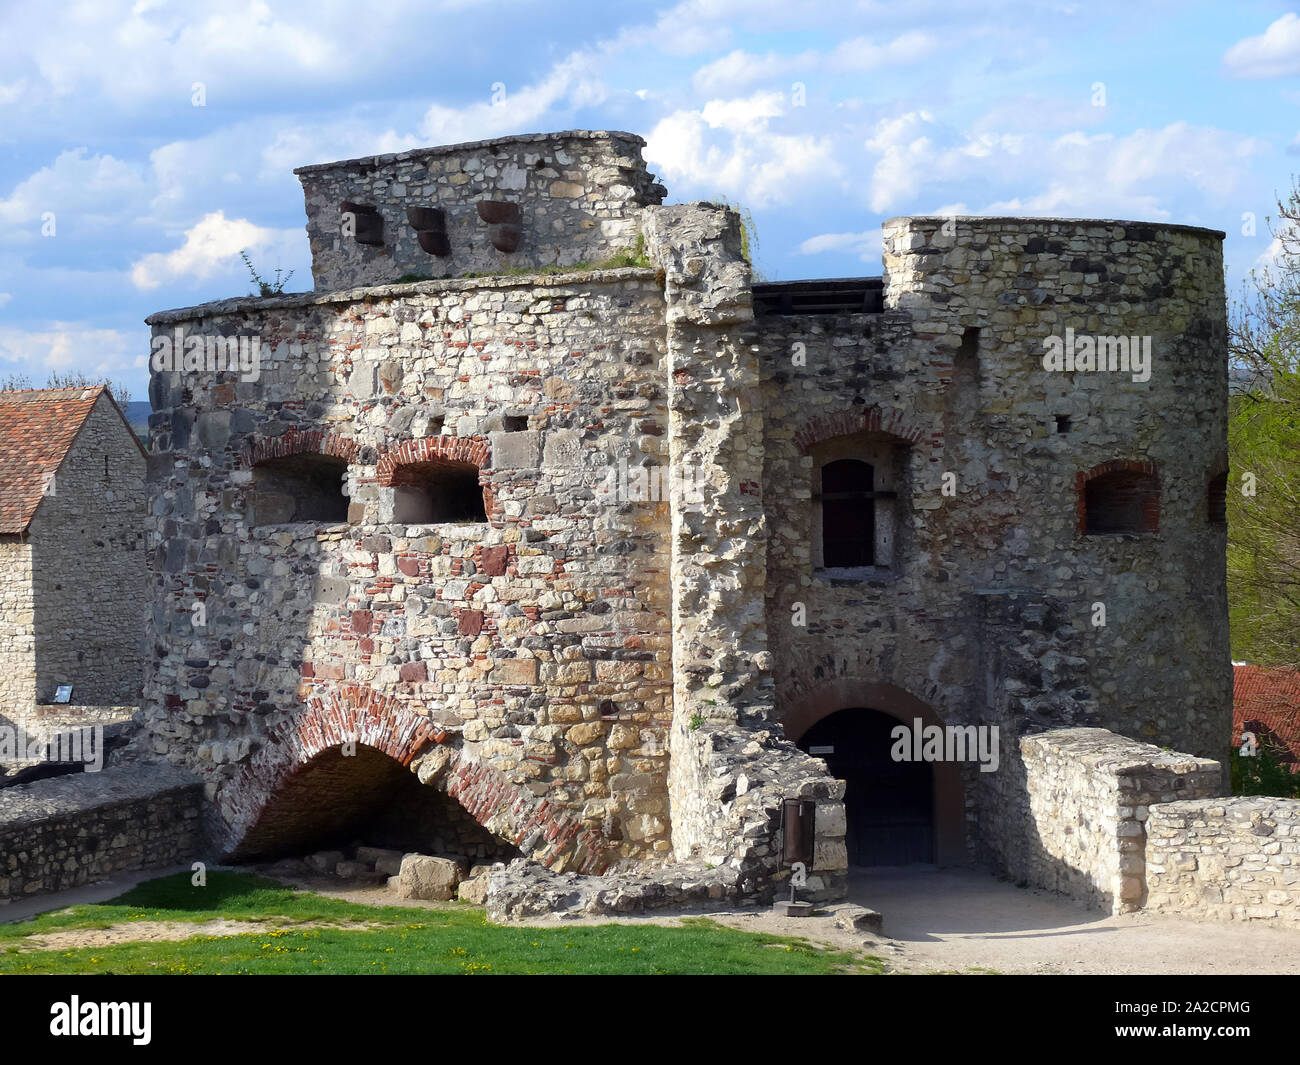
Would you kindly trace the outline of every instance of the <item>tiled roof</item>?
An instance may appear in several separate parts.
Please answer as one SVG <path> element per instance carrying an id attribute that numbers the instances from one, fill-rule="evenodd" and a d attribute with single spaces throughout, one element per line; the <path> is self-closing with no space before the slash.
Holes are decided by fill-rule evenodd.
<path id="1" fill-rule="evenodd" d="M 1300 764 L 1300 670 L 1289 667 L 1267 667 L 1245 664 L 1234 664 L 1234 699 L 1233 746 L 1239 746 L 1242 730 L 1253 731 L 1262 746 L 1276 745 L 1286 749 L 1279 752 L 1281 761 L 1292 764 L 1293 768 Z"/>
<path id="2" fill-rule="evenodd" d="M 76 436 L 104 389 L 99 387 L 28 390 L 0 392 L 0 534 L 19 534 L 25 532 L 37 509 L 49 480 L 61 464 Z"/>

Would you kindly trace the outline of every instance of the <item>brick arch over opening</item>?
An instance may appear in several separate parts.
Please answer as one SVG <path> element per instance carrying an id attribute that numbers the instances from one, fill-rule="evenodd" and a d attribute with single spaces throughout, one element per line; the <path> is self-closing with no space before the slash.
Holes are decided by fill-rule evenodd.
<path id="1" fill-rule="evenodd" d="M 356 441 L 330 431 L 320 430 L 303 431 L 291 430 L 281 436 L 260 441 L 241 452 L 238 459 L 238 466 L 248 468 L 264 460 L 302 454 L 317 454 L 333 456 L 350 463 L 356 460 L 360 449 Z"/>
<path id="2" fill-rule="evenodd" d="M 918 717 L 924 726 L 944 724 L 929 705 L 902 688 L 890 684 L 853 678 L 839 678 L 820 685 L 789 702 L 783 714 L 786 737 L 796 744 L 815 723 L 841 710 L 860 707 L 881 711 L 910 726 Z M 934 785 L 935 840 L 937 863 L 941 865 L 961 864 L 966 861 L 964 789 L 959 765 L 949 762 L 934 762 L 932 766 Z"/>
<path id="3" fill-rule="evenodd" d="M 390 487 L 399 467 L 406 464 L 426 463 L 442 461 L 470 464 L 479 470 L 481 483 L 490 464 L 490 446 L 483 437 L 465 437 L 437 436 L 418 440 L 407 441 L 381 454 L 377 464 L 376 479 L 381 486 Z"/>
<path id="4" fill-rule="evenodd" d="M 816 445 L 835 438 L 867 431 L 887 433 L 916 446 L 927 440 L 936 448 L 942 445 L 942 434 L 937 431 L 932 432 L 912 422 L 901 410 L 877 407 L 851 408 L 819 416 L 807 421 L 795 433 L 795 442 L 801 453 L 806 454 Z"/>
<path id="5" fill-rule="evenodd" d="M 1154 479 L 1156 496 L 1153 505 L 1144 506 L 1144 520 L 1147 532 L 1157 532 L 1159 527 L 1159 506 L 1160 478 L 1156 464 L 1151 461 L 1116 459 L 1100 463 L 1088 470 L 1076 472 L 1076 504 L 1077 530 L 1081 536 L 1087 533 L 1087 514 L 1086 495 L 1088 482 L 1098 477 L 1113 473 L 1124 472 L 1148 476 Z"/>
<path id="6" fill-rule="evenodd" d="M 222 819 L 217 828 L 222 855 L 236 857 L 278 789 L 322 754 L 350 742 L 376 750 L 409 769 L 417 758 L 437 752 L 435 768 L 421 778 L 453 799 L 488 831 L 514 846 L 523 854 L 551 867 L 587 873 L 603 873 L 616 859 L 616 846 L 595 829 L 580 822 L 573 811 L 552 804 L 511 781 L 493 766 L 466 758 L 461 750 L 450 745 L 451 736 L 398 700 L 359 684 L 342 684 L 328 694 L 310 699 L 301 713 L 269 730 L 262 748 L 246 762 L 237 776 L 221 788 L 217 800 Z"/>

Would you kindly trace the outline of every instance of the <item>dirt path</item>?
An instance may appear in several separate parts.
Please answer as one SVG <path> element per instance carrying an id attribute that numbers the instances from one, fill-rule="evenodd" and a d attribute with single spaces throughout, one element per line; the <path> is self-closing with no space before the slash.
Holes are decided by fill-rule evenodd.
<path id="1" fill-rule="evenodd" d="M 24 938 L 19 952 L 99 947 L 131 942 L 179 941 L 199 936 L 226 936 L 244 934 L 263 934 L 280 931 L 296 931 L 324 927 L 339 929 L 370 929 L 384 926 L 370 922 L 326 922 L 314 921 L 295 923 L 271 920 L 259 921 L 242 921 L 218 919 L 200 923 L 159 921 L 142 921 L 119 924 L 100 929 L 80 929 L 36 934 Z"/>

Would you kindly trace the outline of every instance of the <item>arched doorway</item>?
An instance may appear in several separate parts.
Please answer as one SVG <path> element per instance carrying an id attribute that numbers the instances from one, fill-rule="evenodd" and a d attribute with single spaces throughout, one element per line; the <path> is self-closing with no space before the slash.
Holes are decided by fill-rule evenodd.
<path id="1" fill-rule="evenodd" d="M 934 774 L 928 762 L 896 762 L 891 756 L 892 732 L 900 722 L 888 713 L 866 708 L 848 708 L 832 713 L 811 726 L 797 743 L 801 749 L 825 760 L 832 775 L 845 781 L 846 841 L 849 866 L 892 866 L 935 863 L 936 859 Z"/>
<path id="2" fill-rule="evenodd" d="M 850 866 L 860 864 L 854 856 L 855 823 L 881 821 L 881 833 L 891 818 L 899 822 L 893 831 L 907 833 L 906 825 L 923 820 L 925 779 L 929 788 L 930 858 L 924 859 L 941 867 L 967 864 L 969 860 L 966 839 L 966 813 L 961 764 L 951 761 L 894 763 L 889 753 L 893 745 L 889 732 L 901 724 L 911 730 L 918 720 L 923 727 L 944 725 L 944 721 L 929 704 L 896 685 L 858 677 L 848 676 L 827 680 L 791 698 L 782 699 L 782 715 L 786 736 L 803 750 L 825 759 L 832 774 L 847 781 L 852 774 L 869 783 L 855 791 L 877 806 L 877 811 L 846 808 Z M 900 774 L 902 793 L 892 799 L 883 786 L 873 793 L 870 779 L 890 780 L 893 773 Z M 813 730 L 834 718 L 838 722 L 819 737 Z M 836 754 L 816 753 L 813 748 L 836 747 Z M 856 804 L 854 787 L 848 785 L 846 797 Z M 857 716 L 861 723 L 840 725 L 839 721 L 850 722 Z M 925 842 L 912 842 L 914 850 L 923 847 Z M 912 839 L 925 835 L 916 831 Z"/>

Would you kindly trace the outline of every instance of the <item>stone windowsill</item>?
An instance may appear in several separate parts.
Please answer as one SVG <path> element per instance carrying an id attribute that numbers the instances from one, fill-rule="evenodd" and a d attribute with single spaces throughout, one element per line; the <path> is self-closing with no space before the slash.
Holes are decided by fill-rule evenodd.
<path id="1" fill-rule="evenodd" d="M 902 578 L 902 572 L 892 567 L 865 566 L 861 567 L 822 567 L 813 570 L 814 579 L 833 584 L 853 584 L 884 585 L 894 583 Z"/>

